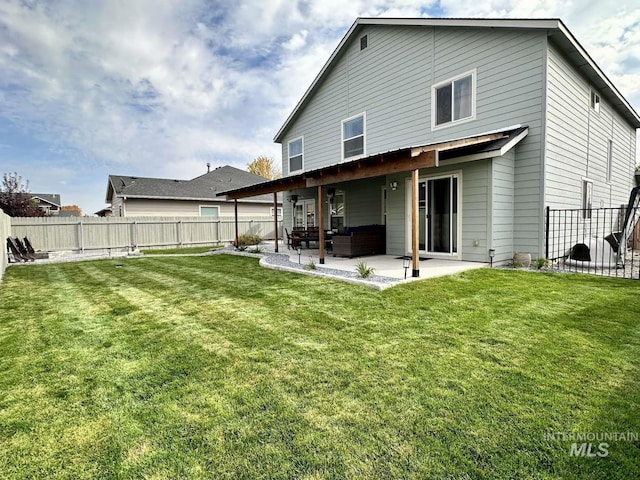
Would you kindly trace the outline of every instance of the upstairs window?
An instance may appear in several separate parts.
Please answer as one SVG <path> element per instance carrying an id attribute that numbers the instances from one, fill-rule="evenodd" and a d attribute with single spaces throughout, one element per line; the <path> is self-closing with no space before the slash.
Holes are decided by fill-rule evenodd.
<path id="1" fill-rule="evenodd" d="M 293 140 L 288 143 L 288 154 L 289 174 L 293 173 L 298 172 L 303 170 L 303 137 Z"/>
<path id="2" fill-rule="evenodd" d="M 593 91 L 591 91 L 591 98 L 590 103 L 591 109 L 593 109 L 596 113 L 600 113 L 600 108 L 601 100 L 599 95 Z"/>
<path id="3" fill-rule="evenodd" d="M 432 88 L 432 98 L 434 114 L 433 119 L 434 127 L 443 126 L 456 122 L 473 118 L 475 114 L 474 102 L 475 78 L 475 72 L 470 72 L 456 78 L 441 83 L 436 85 Z"/>
<path id="4" fill-rule="evenodd" d="M 346 159 L 363 155 L 365 151 L 365 113 L 347 119 L 342 122 L 342 133 L 343 159 Z"/>

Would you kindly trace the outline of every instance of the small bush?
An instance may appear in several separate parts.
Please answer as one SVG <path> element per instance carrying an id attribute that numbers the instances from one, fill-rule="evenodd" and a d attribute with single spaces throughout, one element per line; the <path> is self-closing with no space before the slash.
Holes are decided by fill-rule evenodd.
<path id="1" fill-rule="evenodd" d="M 313 257 L 309 257 L 309 261 L 304 267 L 304 269 L 309 270 L 316 270 L 317 268 L 317 267 L 313 259 Z"/>
<path id="2" fill-rule="evenodd" d="M 549 267 L 551 263 L 549 260 L 543 257 L 539 257 L 534 260 L 535 269 L 539 270 L 544 269 Z"/>
<path id="3" fill-rule="evenodd" d="M 258 235 L 247 234 L 243 234 L 238 237 L 238 243 L 233 245 L 238 249 L 242 251 L 246 250 L 248 246 L 252 245 L 256 245 L 256 246 L 260 244 L 262 240 L 260 236 Z"/>
<path id="4" fill-rule="evenodd" d="M 513 260 L 512 264 L 513 268 L 520 268 L 524 267 L 524 264 L 521 262 L 517 260 Z"/>
<path id="5" fill-rule="evenodd" d="M 365 262 L 361 261 L 357 263 L 356 267 L 356 271 L 360 277 L 365 279 L 371 277 L 374 273 L 375 271 L 373 267 L 369 267 Z"/>

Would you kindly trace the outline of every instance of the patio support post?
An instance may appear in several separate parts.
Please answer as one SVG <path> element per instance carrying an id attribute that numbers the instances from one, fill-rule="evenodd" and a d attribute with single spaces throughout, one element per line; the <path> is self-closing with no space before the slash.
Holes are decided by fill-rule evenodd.
<path id="1" fill-rule="evenodd" d="M 319 253 L 319 263 L 324 265 L 325 261 L 325 242 L 324 219 L 324 203 L 323 189 L 320 184 L 318 187 L 318 215 Z"/>
<path id="2" fill-rule="evenodd" d="M 239 239 L 238 231 L 239 233 L 238 220 L 238 200 L 234 198 L 234 214 L 235 234 L 235 245 L 237 248 Z"/>
<path id="3" fill-rule="evenodd" d="M 412 277 L 419 277 L 419 220 L 418 216 L 419 212 L 419 169 L 413 169 L 411 175 L 411 235 L 412 243 L 411 241 L 412 249 Z"/>
<path id="4" fill-rule="evenodd" d="M 277 196 L 277 192 L 273 192 L 273 199 L 274 221 L 275 243 L 275 252 L 277 253 L 279 252 L 278 241 L 279 241 L 278 236 L 278 217 Z"/>

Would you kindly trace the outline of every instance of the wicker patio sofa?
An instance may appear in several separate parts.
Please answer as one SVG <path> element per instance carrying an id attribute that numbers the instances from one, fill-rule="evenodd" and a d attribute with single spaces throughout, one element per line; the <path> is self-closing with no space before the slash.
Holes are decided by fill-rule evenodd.
<path id="1" fill-rule="evenodd" d="M 333 256 L 355 257 L 360 256 L 386 254 L 386 231 L 384 225 L 363 225 L 365 226 L 347 227 L 343 231 L 333 235 Z"/>

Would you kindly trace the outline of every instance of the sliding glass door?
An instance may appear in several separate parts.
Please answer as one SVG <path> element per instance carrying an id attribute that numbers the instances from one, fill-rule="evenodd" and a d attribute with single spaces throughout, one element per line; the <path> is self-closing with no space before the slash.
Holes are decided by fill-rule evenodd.
<path id="1" fill-rule="evenodd" d="M 419 251 L 428 254 L 444 254 L 453 255 L 458 252 L 458 175 L 449 176 L 431 179 L 424 179 L 419 182 L 419 213 L 418 217 L 419 239 Z"/>

